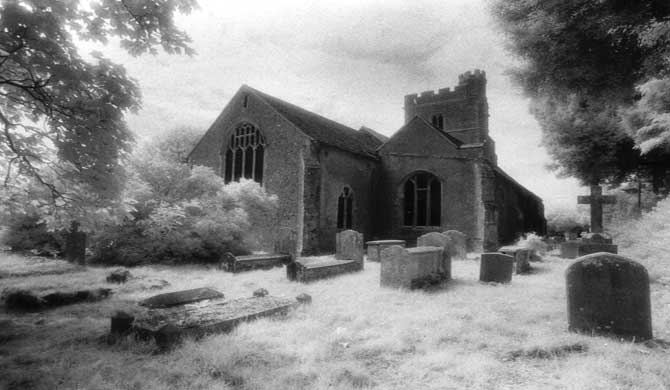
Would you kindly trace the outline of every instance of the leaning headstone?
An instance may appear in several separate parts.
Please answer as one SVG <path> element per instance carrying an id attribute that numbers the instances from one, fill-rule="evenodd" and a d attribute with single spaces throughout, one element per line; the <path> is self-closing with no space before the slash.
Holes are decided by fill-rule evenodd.
<path id="1" fill-rule="evenodd" d="M 73 222 L 70 230 L 66 235 L 65 256 L 68 261 L 81 265 L 85 265 L 86 234 L 78 230 L 79 226 L 78 222 Z"/>
<path id="2" fill-rule="evenodd" d="M 352 230 L 345 230 L 336 234 L 336 258 L 342 260 L 354 260 L 359 263 L 362 270 L 363 268 L 364 251 L 363 242 L 363 234 Z"/>
<path id="3" fill-rule="evenodd" d="M 367 247 L 367 261 L 371 261 L 378 262 L 381 260 L 381 252 L 385 249 L 394 245 L 398 245 L 402 247 L 406 246 L 406 240 L 375 240 L 373 241 L 369 241 L 365 243 Z"/>
<path id="4" fill-rule="evenodd" d="M 451 255 L 452 259 L 459 259 L 463 260 L 466 259 L 467 253 L 467 238 L 465 234 L 459 231 L 455 230 L 448 230 L 443 233 L 451 240 L 452 246 L 452 250 Z"/>
<path id="5" fill-rule="evenodd" d="M 146 299 L 140 302 L 139 305 L 151 308 L 163 308 L 182 305 L 205 300 L 222 298 L 225 296 L 218 291 L 210 288 L 197 288 L 195 289 L 178 291 L 156 295 Z"/>
<path id="6" fill-rule="evenodd" d="M 640 341 L 652 339 L 650 293 L 648 273 L 642 265 L 628 258 L 614 254 L 601 252 L 580 257 L 566 270 L 567 301 L 569 330 L 578 332 L 614 335 L 627 340 Z"/>
<path id="7" fill-rule="evenodd" d="M 274 252 L 280 254 L 287 254 L 291 256 L 291 260 L 295 260 L 298 254 L 297 251 L 298 240 L 297 239 L 297 234 L 293 228 L 287 227 L 278 227 L 277 232 L 274 244 Z"/>
<path id="8" fill-rule="evenodd" d="M 451 239 L 443 233 L 431 232 L 423 235 L 417 238 L 417 247 L 439 247 L 443 248 L 442 259 L 442 268 L 441 270 L 444 274 L 444 278 L 447 280 L 451 279 L 451 256 L 453 245 Z"/>
<path id="9" fill-rule="evenodd" d="M 511 281 L 514 264 L 514 257 L 499 253 L 484 253 L 481 255 L 480 272 L 480 281 L 485 282 L 507 283 Z"/>

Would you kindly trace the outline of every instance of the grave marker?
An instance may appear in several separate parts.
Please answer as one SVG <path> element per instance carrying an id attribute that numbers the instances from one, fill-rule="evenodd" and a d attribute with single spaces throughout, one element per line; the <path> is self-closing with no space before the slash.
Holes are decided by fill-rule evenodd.
<path id="1" fill-rule="evenodd" d="M 443 249 L 441 266 L 441 271 L 444 275 L 445 279 L 451 279 L 451 255 L 453 244 L 450 238 L 446 234 L 435 232 L 429 232 L 417 238 L 417 247 L 440 247 Z"/>
<path id="2" fill-rule="evenodd" d="M 596 233 L 603 233 L 603 213 L 602 204 L 612 204 L 616 203 L 616 197 L 609 195 L 602 195 L 602 187 L 598 185 L 591 185 L 590 190 L 591 194 L 587 196 L 578 196 L 578 204 L 590 204 L 591 232 Z"/>
<path id="3" fill-rule="evenodd" d="M 633 341 L 642 341 L 652 338 L 652 330 L 649 279 L 646 269 L 640 264 L 630 259 L 614 254 L 602 252 L 580 257 L 566 271 L 566 281 L 569 330 L 588 333 L 609 334 Z"/>
<path id="4" fill-rule="evenodd" d="M 151 308 L 164 308 L 192 303 L 204 300 L 224 298 L 224 295 L 220 292 L 210 288 L 197 288 L 195 289 L 179 291 L 155 295 L 140 302 L 139 305 Z"/>
<path id="5" fill-rule="evenodd" d="M 364 262 L 363 234 L 352 230 L 345 230 L 336 234 L 336 258 L 340 260 L 354 260 L 360 264 L 361 269 L 363 269 Z"/>
<path id="6" fill-rule="evenodd" d="M 484 253 L 481 255 L 480 272 L 480 281 L 484 282 L 511 283 L 514 264 L 514 257 L 499 253 Z"/>

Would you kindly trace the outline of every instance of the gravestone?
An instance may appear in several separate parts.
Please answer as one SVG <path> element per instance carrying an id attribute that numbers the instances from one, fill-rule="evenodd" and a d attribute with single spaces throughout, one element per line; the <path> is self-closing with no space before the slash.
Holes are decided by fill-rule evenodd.
<path id="1" fill-rule="evenodd" d="M 642 341 L 652 338 L 652 330 L 649 281 L 647 271 L 641 264 L 619 255 L 603 252 L 580 257 L 566 270 L 566 281 L 569 330 L 579 332 L 612 335 L 631 341 Z"/>
<path id="2" fill-rule="evenodd" d="M 616 197 L 609 195 L 602 195 L 602 187 L 598 185 L 592 185 L 590 189 L 591 194 L 588 196 L 578 196 L 578 204 L 590 204 L 590 212 L 591 232 L 596 233 L 603 233 L 603 215 L 602 204 L 612 204 L 616 203 Z"/>
<path id="3" fill-rule="evenodd" d="M 352 230 L 345 230 L 336 234 L 336 258 L 342 260 L 354 260 L 360 264 L 360 268 L 363 269 L 364 261 L 363 234 Z"/>
<path id="4" fill-rule="evenodd" d="M 218 291 L 210 288 L 197 288 L 195 289 L 178 291 L 169 293 L 159 294 L 148 298 L 140 302 L 139 305 L 151 308 L 164 308 L 192 303 L 205 300 L 222 298 L 225 296 Z"/>
<path id="5" fill-rule="evenodd" d="M 382 287 L 405 288 L 410 289 L 418 287 L 425 287 L 425 282 L 428 281 L 438 282 L 444 280 L 444 275 L 442 272 L 442 258 L 443 248 L 439 247 L 420 247 L 407 249 L 400 246 L 396 245 L 384 249 L 381 254 L 381 261 L 380 284 Z"/>
<path id="6" fill-rule="evenodd" d="M 298 254 L 297 251 L 297 235 L 294 229 L 287 227 L 279 227 L 277 230 L 277 235 L 275 239 L 274 246 L 274 252 L 280 254 L 287 254 L 291 256 L 291 260 L 295 260 Z"/>
<path id="7" fill-rule="evenodd" d="M 66 235 L 65 256 L 68 261 L 81 265 L 85 265 L 86 234 L 86 233 L 79 231 L 79 223 L 72 221 L 71 228 Z"/>
<path id="8" fill-rule="evenodd" d="M 499 253 L 484 253 L 481 255 L 480 272 L 480 281 L 485 282 L 510 283 L 512 277 L 514 262 L 514 257 Z"/>
<path id="9" fill-rule="evenodd" d="M 530 272 L 531 268 L 530 263 L 535 251 L 533 249 L 516 246 L 505 246 L 498 249 L 498 251 L 504 254 L 514 257 L 515 262 L 514 269 L 516 274 L 522 274 Z"/>
<path id="10" fill-rule="evenodd" d="M 571 259 L 591 254 L 601 252 L 606 252 L 616 254 L 618 253 L 618 246 L 614 244 L 596 241 L 591 241 L 588 236 L 577 240 L 567 241 L 560 244 L 560 257 Z M 598 235 L 596 239 L 599 240 Z"/>
<path id="11" fill-rule="evenodd" d="M 226 301 L 216 300 L 197 305 L 183 305 L 159 309 L 152 309 L 138 316 L 134 322 L 134 328 L 140 335 L 153 336 L 158 346 L 162 348 L 168 348 L 186 336 L 192 336 L 199 337 L 207 334 L 229 332 L 241 323 L 269 316 L 284 315 L 299 304 L 297 301 L 275 297 L 269 295 L 262 297 L 243 298 Z"/>
<path id="12" fill-rule="evenodd" d="M 451 256 L 453 245 L 451 239 L 443 233 L 431 232 L 423 235 L 417 238 L 417 247 L 443 247 L 441 272 L 444 274 L 444 278 L 447 280 L 451 279 Z"/>
<path id="13" fill-rule="evenodd" d="M 366 242 L 367 248 L 367 261 L 379 262 L 381 258 L 381 252 L 385 249 L 389 247 L 394 245 L 398 245 L 402 247 L 406 246 L 406 240 L 375 240 Z"/>
<path id="14" fill-rule="evenodd" d="M 463 260 L 466 259 L 467 253 L 467 238 L 465 234 L 459 231 L 455 230 L 448 230 L 443 233 L 451 240 L 452 245 L 452 249 L 451 256 L 453 260 L 454 258 Z"/>

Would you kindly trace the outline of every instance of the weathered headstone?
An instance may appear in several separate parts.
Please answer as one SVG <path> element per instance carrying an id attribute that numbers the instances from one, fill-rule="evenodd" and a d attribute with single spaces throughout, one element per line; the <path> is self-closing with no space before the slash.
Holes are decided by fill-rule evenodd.
<path id="1" fill-rule="evenodd" d="M 133 316 L 127 313 L 122 311 L 117 311 L 111 318 L 111 335 L 122 335 L 130 333 L 132 329 L 132 325 L 134 320 Z"/>
<path id="2" fill-rule="evenodd" d="M 352 272 L 357 272 L 362 270 L 361 265 L 358 261 L 352 260 L 323 259 L 317 258 L 304 257 L 296 260 L 288 264 L 286 268 L 287 278 L 291 281 L 296 281 L 304 283 L 310 282 Z"/>
<path id="3" fill-rule="evenodd" d="M 364 260 L 363 234 L 352 230 L 345 230 L 336 234 L 336 258 L 342 260 L 355 260 L 360 264 L 361 270 L 364 266 Z"/>
<path id="4" fill-rule="evenodd" d="M 443 233 L 451 240 L 452 244 L 452 250 L 451 255 L 452 259 L 459 259 L 464 260 L 467 256 L 467 238 L 465 234 L 459 231 L 455 230 L 448 230 Z"/>
<path id="5" fill-rule="evenodd" d="M 297 251 L 297 243 L 298 243 L 296 231 L 290 227 L 281 227 L 277 229 L 277 235 L 275 239 L 274 246 L 274 252 L 278 254 L 287 254 L 291 256 L 291 260 L 295 260 L 298 254 Z"/>
<path id="6" fill-rule="evenodd" d="M 641 264 L 622 256 L 603 252 L 580 257 L 566 270 L 568 318 L 569 330 L 579 332 L 614 335 L 627 340 L 642 341 L 652 338 L 652 330 L 649 279 L 647 271 Z"/>
<path id="7" fill-rule="evenodd" d="M 410 289 L 420 287 L 425 287 L 425 282 L 429 280 L 436 282 L 444 280 L 442 260 L 443 247 L 420 247 L 407 249 L 400 246 L 392 246 L 383 250 L 381 254 L 381 262 L 380 285 L 384 287 L 402 288 L 406 288 Z"/>
<path id="8" fill-rule="evenodd" d="M 86 233 L 79 231 L 79 223 L 72 221 L 71 228 L 66 235 L 65 256 L 68 261 L 81 265 L 85 265 Z"/>
<path id="9" fill-rule="evenodd" d="M 192 303 L 204 300 L 215 299 L 219 299 L 225 296 L 220 292 L 210 288 L 197 288 L 195 289 L 178 291 L 169 293 L 159 294 L 148 298 L 140 302 L 139 305 L 151 308 L 164 308 Z"/>
<path id="10" fill-rule="evenodd" d="M 312 297 L 308 294 L 304 293 L 300 293 L 296 298 L 297 302 L 300 304 L 311 304 L 312 302 Z"/>
<path id="11" fill-rule="evenodd" d="M 499 253 L 483 253 L 481 256 L 480 271 L 480 281 L 485 282 L 507 283 L 512 280 L 512 276 L 514 264 L 514 257 Z"/>
<path id="12" fill-rule="evenodd" d="M 504 254 L 514 257 L 515 263 L 514 268 L 516 274 L 522 274 L 530 272 L 531 269 L 530 262 L 532 258 L 534 250 L 518 246 L 505 246 L 498 249 L 498 251 Z"/>
<path id="13" fill-rule="evenodd" d="M 406 240 L 375 240 L 373 241 L 369 241 L 365 243 L 367 246 L 367 261 L 379 262 L 381 258 L 381 252 L 385 249 L 389 247 L 394 245 L 398 245 L 402 247 L 406 246 Z"/>
<path id="14" fill-rule="evenodd" d="M 603 215 L 602 204 L 612 204 L 616 203 L 616 197 L 614 196 L 602 195 L 602 187 L 598 185 L 592 185 L 590 188 L 591 195 L 587 196 L 578 196 L 578 204 L 590 204 L 591 224 L 591 232 L 596 233 L 603 233 Z"/>
<path id="15" fill-rule="evenodd" d="M 592 241 L 587 237 L 576 240 L 564 242 L 560 244 L 560 256 L 564 258 L 573 259 L 590 254 L 601 252 L 605 252 L 617 254 L 618 250 L 618 246 L 614 244 L 596 241 Z M 596 239 L 599 240 L 598 235 Z"/>
<path id="16" fill-rule="evenodd" d="M 417 247 L 439 247 L 443 248 L 441 270 L 446 280 L 451 279 L 451 256 L 453 244 L 449 237 L 442 233 L 434 232 L 429 232 L 417 238 Z"/>

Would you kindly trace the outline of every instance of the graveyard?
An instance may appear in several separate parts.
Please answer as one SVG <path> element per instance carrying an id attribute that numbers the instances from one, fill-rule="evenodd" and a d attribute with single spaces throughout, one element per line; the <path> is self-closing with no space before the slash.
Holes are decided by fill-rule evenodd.
<path id="1" fill-rule="evenodd" d="M 2 387 L 10 389 L 93 388 L 191 389 L 224 388 L 236 389 L 405 388 L 523 388 L 656 389 L 670 385 L 670 279 L 652 274 L 650 295 L 653 318 L 653 338 L 640 342 L 568 331 L 565 272 L 573 260 L 562 258 L 554 251 L 531 263 L 532 271 L 513 275 L 510 283 L 480 282 L 480 254 L 468 253 L 466 259 L 455 257 L 451 260 L 451 279 L 421 290 L 379 286 L 383 262 L 367 261 L 363 269 L 305 283 L 288 280 L 284 266 L 231 273 L 213 266 L 147 266 L 132 268 L 126 282 L 118 284 L 105 281 L 112 268 L 100 267 L 77 268 L 64 261 L 29 259 L 3 252 L 0 268 L 13 270 L 0 279 L 5 290 L 26 288 L 45 294 L 62 289 L 111 288 L 111 295 L 105 299 L 27 312 L 5 311 L 0 315 L 0 364 L 3 368 Z M 188 290 L 205 286 L 221 293 L 226 303 L 273 297 L 292 306 L 278 315 L 245 320 L 225 332 L 186 336 L 177 344 L 163 351 L 152 338 L 138 338 L 136 334 L 110 336 L 110 318 L 120 310 L 138 319 L 146 308 L 138 303 L 158 294 Z M 311 303 L 291 304 L 300 293 L 311 296 Z M 270 294 L 266 297 L 253 298 L 261 288 Z M 220 298 L 207 289 L 201 298 Z M 192 303 L 202 291 L 186 298 Z M 339 261 L 333 255 L 320 261 Z M 193 303 L 190 310 L 197 310 L 199 303 Z"/>

